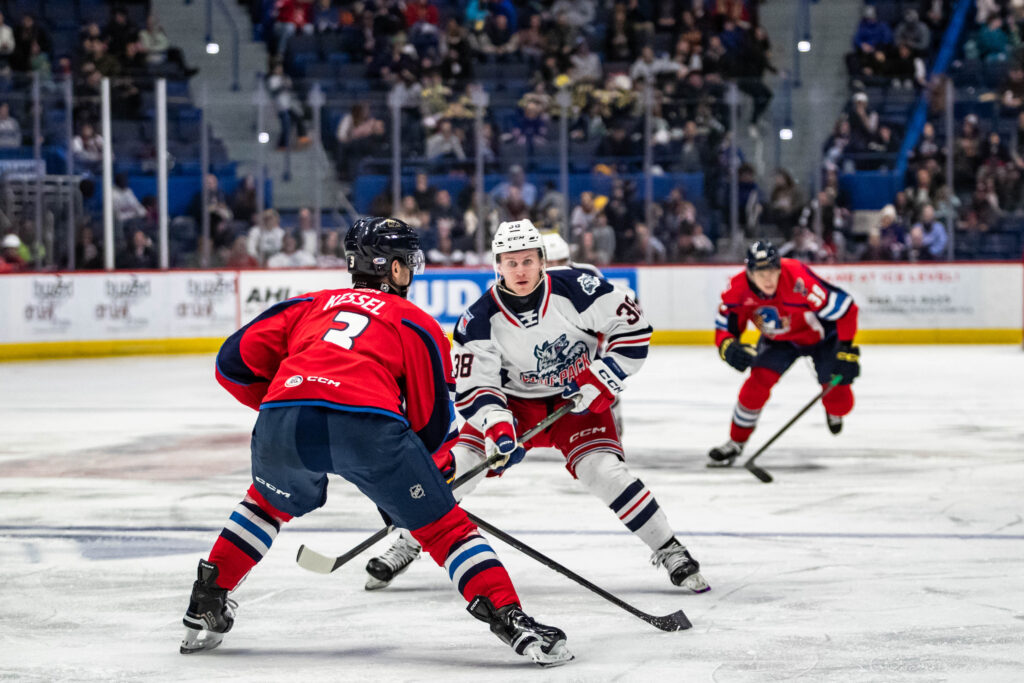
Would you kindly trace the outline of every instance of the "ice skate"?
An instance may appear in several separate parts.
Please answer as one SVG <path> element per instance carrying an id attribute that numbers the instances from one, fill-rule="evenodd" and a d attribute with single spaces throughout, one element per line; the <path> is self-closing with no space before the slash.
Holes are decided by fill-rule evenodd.
<path id="1" fill-rule="evenodd" d="M 838 434 L 842 431 L 843 423 L 843 417 L 832 415 L 826 412 L 826 417 L 828 429 L 833 434 Z"/>
<path id="2" fill-rule="evenodd" d="M 490 625 L 490 630 L 518 654 L 531 657 L 537 664 L 543 667 L 559 666 L 573 660 L 575 656 L 565 647 L 566 635 L 562 630 L 538 623 L 522 611 L 518 604 L 511 604 L 497 610 L 488 598 L 481 596 L 476 596 L 466 609 L 474 616 Z"/>
<path id="3" fill-rule="evenodd" d="M 406 531 L 402 531 L 391 548 L 381 555 L 370 559 L 365 567 L 368 575 L 364 590 L 378 590 L 386 587 L 400 574 L 404 572 L 412 562 L 419 557 L 421 550 L 420 546 Z"/>
<path id="4" fill-rule="evenodd" d="M 215 648 L 222 642 L 224 634 L 231 630 L 234 620 L 234 609 L 238 606 L 235 601 L 227 597 L 229 591 L 217 585 L 218 568 L 205 560 L 201 560 L 198 567 L 198 578 L 194 583 L 188 609 L 183 619 L 186 631 L 180 646 L 180 653 L 187 654 Z"/>
<path id="5" fill-rule="evenodd" d="M 701 593 L 709 591 L 710 587 L 700 573 L 700 565 L 678 541 L 674 538 L 652 554 L 651 561 L 652 565 L 662 565 L 668 570 L 671 581 L 675 585 L 684 587 L 695 593 Z"/>
<path id="6" fill-rule="evenodd" d="M 739 443 L 731 440 L 722 445 L 711 449 L 708 454 L 710 460 L 707 464 L 707 467 L 731 467 L 736 459 L 742 454 L 744 444 Z"/>

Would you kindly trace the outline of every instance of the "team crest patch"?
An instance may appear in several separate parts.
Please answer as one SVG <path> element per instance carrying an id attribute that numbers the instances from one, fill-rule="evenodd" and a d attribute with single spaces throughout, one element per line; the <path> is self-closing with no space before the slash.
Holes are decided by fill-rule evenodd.
<path id="1" fill-rule="evenodd" d="M 593 295 L 599 286 L 601 281 L 595 276 L 588 274 L 582 274 L 578 277 L 577 281 L 580 285 L 583 291 L 588 295 Z"/>
<path id="2" fill-rule="evenodd" d="M 794 284 L 793 290 L 794 292 L 802 295 L 806 295 L 808 291 L 804 282 L 802 278 L 798 278 Z"/>
<path id="3" fill-rule="evenodd" d="M 547 341 L 534 348 L 534 355 L 537 360 L 537 371 L 520 372 L 520 380 L 526 384 L 542 384 L 550 386 L 561 386 L 569 384 L 590 364 L 588 347 L 582 340 L 571 344 L 565 333 L 553 341 Z"/>
<path id="4" fill-rule="evenodd" d="M 474 318 L 470 311 L 466 311 L 460 318 L 457 324 L 456 328 L 458 333 L 462 335 L 467 334 L 468 324 Z"/>
<path id="5" fill-rule="evenodd" d="M 790 320 L 789 316 L 782 316 L 776 308 L 771 306 L 762 306 L 755 311 L 752 316 L 753 321 L 762 334 L 770 338 L 783 334 L 790 331 Z"/>

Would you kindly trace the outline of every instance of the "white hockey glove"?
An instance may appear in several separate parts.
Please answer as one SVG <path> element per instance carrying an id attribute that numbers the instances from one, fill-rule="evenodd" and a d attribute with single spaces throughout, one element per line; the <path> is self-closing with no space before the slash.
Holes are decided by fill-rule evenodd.
<path id="1" fill-rule="evenodd" d="M 509 467 L 522 461 L 525 455 L 525 448 L 517 442 L 515 430 L 515 420 L 510 410 L 500 408 L 489 411 L 483 421 L 485 441 L 485 454 L 488 459 L 496 452 L 503 457 L 490 467 L 496 474 L 501 474 Z"/>
<path id="2" fill-rule="evenodd" d="M 571 412 L 578 414 L 589 412 L 598 413 L 606 411 L 610 407 L 624 387 L 623 380 L 628 376 L 612 358 L 598 358 L 562 393 L 563 398 L 567 398 L 575 401 L 576 406 Z"/>

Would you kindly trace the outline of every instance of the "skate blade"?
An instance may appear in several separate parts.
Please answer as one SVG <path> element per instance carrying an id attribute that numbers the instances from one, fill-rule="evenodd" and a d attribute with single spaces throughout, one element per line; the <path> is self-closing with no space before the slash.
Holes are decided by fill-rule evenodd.
<path id="1" fill-rule="evenodd" d="M 542 644 L 538 641 L 531 643 L 524 648 L 524 654 L 530 656 L 535 663 L 544 668 L 560 666 L 572 661 L 575 657 L 567 648 L 563 639 L 553 644 L 546 653 L 544 650 Z"/>
<path id="2" fill-rule="evenodd" d="M 732 467 L 734 463 L 736 458 L 731 458 L 722 461 L 710 460 L 706 463 L 706 468 L 727 468 Z"/>
<path id="3" fill-rule="evenodd" d="M 699 572 L 685 578 L 681 585 L 686 588 L 697 594 L 710 591 L 710 586 Z"/>
<path id="4" fill-rule="evenodd" d="M 200 629 L 186 628 L 185 636 L 181 642 L 179 650 L 181 654 L 189 654 L 202 651 L 211 650 L 219 646 L 223 640 L 223 634 L 216 633 Z"/>
<path id="5" fill-rule="evenodd" d="M 390 585 L 391 581 L 383 581 L 371 575 L 367 575 L 367 579 L 364 588 L 367 591 L 373 591 L 383 589 Z"/>

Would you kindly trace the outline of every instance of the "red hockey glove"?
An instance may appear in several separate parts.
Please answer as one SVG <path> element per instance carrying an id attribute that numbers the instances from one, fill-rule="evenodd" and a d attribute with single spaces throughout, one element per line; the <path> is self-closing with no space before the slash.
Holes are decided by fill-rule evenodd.
<path id="1" fill-rule="evenodd" d="M 576 402 L 576 407 L 571 411 L 578 414 L 586 412 L 600 413 L 606 411 L 614 402 L 617 396 L 624 389 L 623 380 L 628 376 L 612 358 L 598 358 L 562 393 L 563 398 L 568 398 Z"/>
<path id="2" fill-rule="evenodd" d="M 486 457 L 490 458 L 495 452 L 503 457 L 491 466 L 491 470 L 498 474 L 502 473 L 509 467 L 522 461 L 525 455 L 525 450 L 522 445 L 517 443 L 513 415 L 508 409 L 492 409 L 484 418 L 485 451 Z"/>

